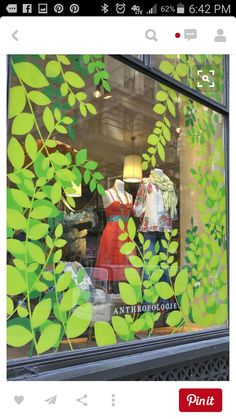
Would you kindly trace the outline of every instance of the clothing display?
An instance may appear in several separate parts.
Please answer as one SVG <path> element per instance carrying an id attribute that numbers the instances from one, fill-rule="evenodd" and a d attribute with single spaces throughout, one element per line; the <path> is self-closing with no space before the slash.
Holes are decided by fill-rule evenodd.
<path id="1" fill-rule="evenodd" d="M 113 190 L 106 191 L 109 195 L 111 202 L 105 209 L 107 223 L 103 232 L 100 242 L 96 263 L 96 267 L 101 267 L 108 270 L 108 279 L 112 281 L 119 280 L 124 280 L 124 268 L 131 265 L 130 264 L 127 256 L 120 253 L 120 249 L 125 242 L 130 241 L 127 239 L 126 241 L 122 241 L 118 238 L 121 232 L 118 222 L 120 218 L 124 223 L 126 227 L 129 218 L 132 214 L 133 210 L 133 203 L 128 201 L 128 197 L 124 203 L 119 199 L 118 194 Z"/>
<path id="2" fill-rule="evenodd" d="M 140 184 L 134 205 L 134 215 L 141 218 L 140 229 L 141 232 L 155 232 L 172 231 L 172 221 L 177 218 L 177 212 L 176 208 L 177 202 L 177 197 L 175 192 L 173 183 L 162 171 L 154 169 L 150 174 L 149 178 L 143 178 Z"/>
<path id="3" fill-rule="evenodd" d="M 156 170 L 152 170 L 150 174 L 151 183 L 155 185 L 161 190 L 162 194 L 165 211 L 169 213 L 170 217 L 172 220 L 176 218 L 176 214 L 177 198 L 175 191 L 173 182 L 169 179 L 169 177 L 164 174 L 159 175 L 154 171 Z"/>
<path id="4" fill-rule="evenodd" d="M 158 240 L 160 247 L 159 252 L 166 253 L 167 249 L 163 247 L 162 242 L 163 239 L 165 239 L 165 234 L 162 232 L 146 232 L 144 233 L 143 233 L 145 241 L 150 240 L 150 245 L 148 250 L 152 252 L 153 256 L 154 255 L 156 254 L 155 249 L 155 245 Z M 160 281 L 170 283 L 170 279 L 168 270 L 164 270 L 163 274 Z M 159 298 L 159 303 L 165 303 L 170 300 L 160 299 Z M 148 279 L 149 277 L 145 272 L 144 275 L 144 279 Z"/>

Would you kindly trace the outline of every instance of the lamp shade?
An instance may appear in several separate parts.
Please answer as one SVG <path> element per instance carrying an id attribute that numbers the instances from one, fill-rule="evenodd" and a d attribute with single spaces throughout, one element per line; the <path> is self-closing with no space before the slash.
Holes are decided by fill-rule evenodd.
<path id="1" fill-rule="evenodd" d="M 133 183 L 137 183 L 141 181 L 142 177 L 142 164 L 141 157 L 137 155 L 132 154 L 125 157 L 124 161 L 123 180 L 126 182 Z"/>

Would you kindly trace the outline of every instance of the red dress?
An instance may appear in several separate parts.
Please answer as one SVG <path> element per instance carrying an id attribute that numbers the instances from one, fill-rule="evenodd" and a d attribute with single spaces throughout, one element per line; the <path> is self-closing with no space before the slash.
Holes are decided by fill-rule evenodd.
<path id="1" fill-rule="evenodd" d="M 114 198 L 109 190 L 109 192 L 113 200 L 109 206 L 105 208 L 105 211 L 107 222 L 101 238 L 96 261 L 96 267 L 105 268 L 108 272 L 108 279 L 111 281 L 125 281 L 124 268 L 126 267 L 130 267 L 130 263 L 128 257 L 120 253 L 120 249 L 124 243 L 129 241 L 129 239 L 122 241 L 118 238 L 122 231 L 119 226 L 118 219 L 122 219 L 126 228 L 129 218 L 133 211 L 133 203 L 123 204 L 114 200 Z"/>

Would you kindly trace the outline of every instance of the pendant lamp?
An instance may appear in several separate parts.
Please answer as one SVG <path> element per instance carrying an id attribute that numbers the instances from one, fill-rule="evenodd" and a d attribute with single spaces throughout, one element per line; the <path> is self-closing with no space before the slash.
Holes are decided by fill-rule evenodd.
<path id="1" fill-rule="evenodd" d="M 134 145 L 135 137 L 131 137 L 132 143 L 132 153 L 131 155 L 127 155 L 124 160 L 123 179 L 125 182 L 132 183 L 137 183 L 141 181 L 142 177 L 142 161 L 140 156 L 134 154 Z"/>

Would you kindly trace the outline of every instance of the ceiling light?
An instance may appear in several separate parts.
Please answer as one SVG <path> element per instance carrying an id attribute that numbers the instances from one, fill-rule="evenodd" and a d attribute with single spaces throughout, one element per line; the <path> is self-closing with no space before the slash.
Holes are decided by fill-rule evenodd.
<path id="1" fill-rule="evenodd" d="M 132 137 L 131 139 L 133 143 L 132 144 L 132 153 L 131 155 L 127 155 L 124 160 L 123 179 L 126 182 L 133 183 L 137 183 L 141 181 L 142 179 L 142 161 L 140 156 L 134 154 L 134 145 L 135 137 Z"/>

